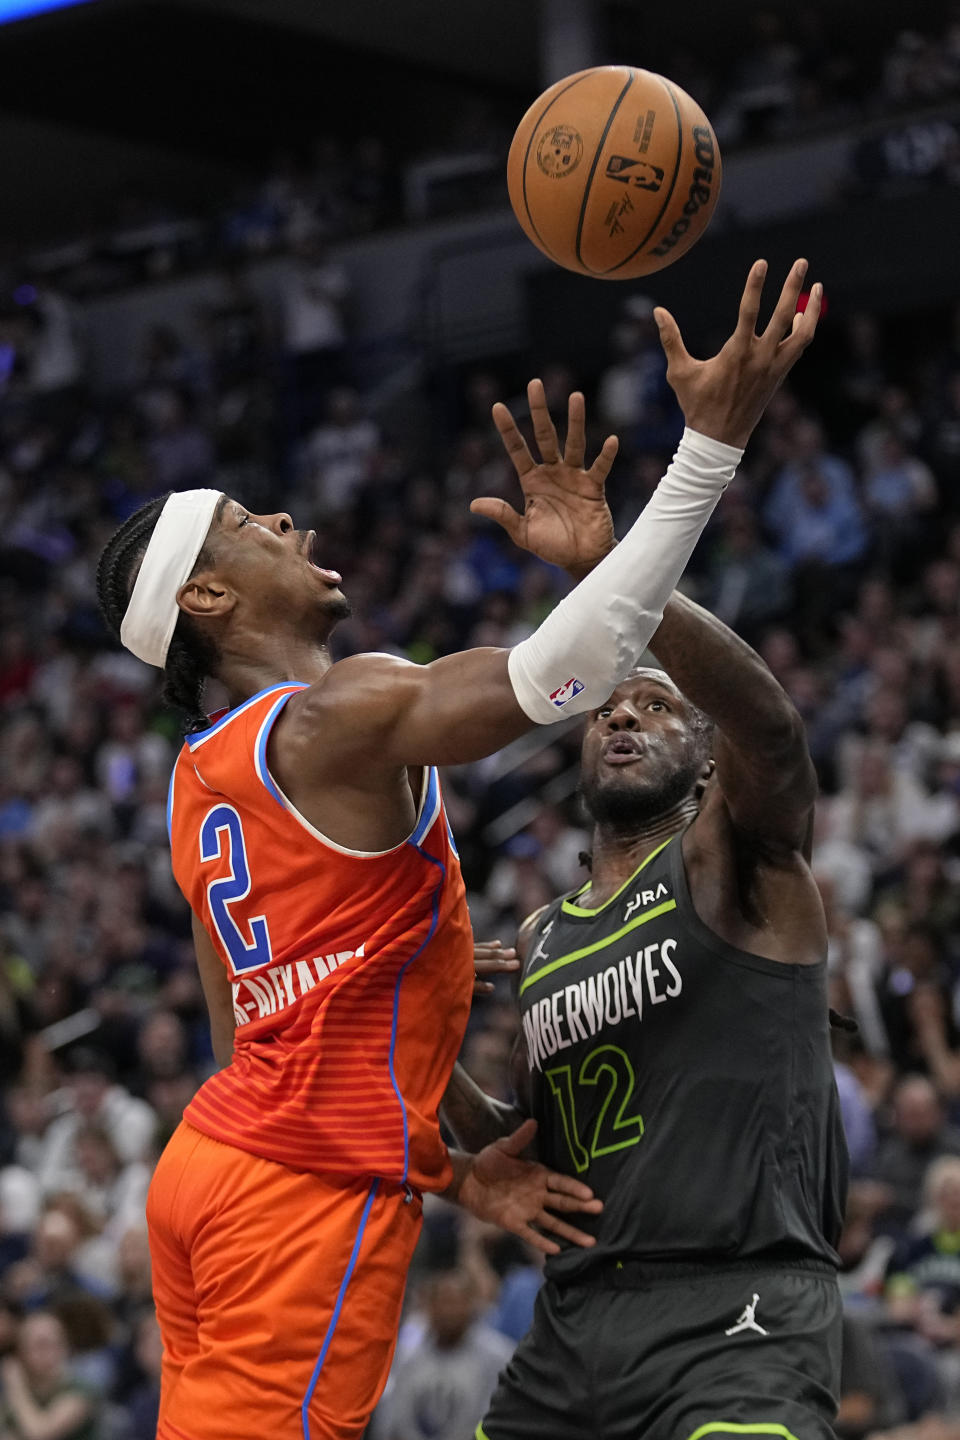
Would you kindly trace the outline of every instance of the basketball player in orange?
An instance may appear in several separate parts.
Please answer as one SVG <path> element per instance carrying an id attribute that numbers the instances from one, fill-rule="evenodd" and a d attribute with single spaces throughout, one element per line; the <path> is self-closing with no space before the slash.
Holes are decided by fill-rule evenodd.
<path id="1" fill-rule="evenodd" d="M 132 653 L 164 670 L 166 697 L 186 710 L 190 728 L 170 781 L 169 817 L 174 873 L 193 910 L 198 956 L 218 1054 L 229 1063 L 204 1084 L 158 1164 L 148 1207 L 157 1307 L 165 1348 L 159 1435 L 164 1440 L 250 1440 L 262 1436 L 338 1440 L 359 1436 L 386 1380 L 424 1190 L 443 1193 L 553 1253 L 557 1238 L 590 1243 L 562 1214 L 600 1208 L 584 1185 L 519 1159 L 533 1125 L 471 1157 L 446 1152 L 436 1115 L 465 1027 L 473 982 L 472 943 L 462 881 L 434 767 L 484 757 L 533 727 L 598 705 L 641 655 L 767 401 L 815 333 L 820 288 L 802 317 L 793 318 L 806 262 L 792 267 L 767 330 L 755 334 L 765 264 L 758 261 L 748 276 L 735 333 L 715 358 L 672 367 L 688 427 L 670 467 L 634 528 L 526 641 L 510 650 L 473 650 L 420 667 L 388 655 L 362 655 L 332 664 L 326 642 L 337 620 L 349 612 L 337 572 L 314 564 L 317 535 L 296 530 L 287 514 L 257 516 L 218 491 L 193 491 L 152 502 L 130 518 L 105 548 L 97 577 L 104 614 Z M 507 520 L 515 541 L 547 560 L 582 544 L 585 557 L 610 547 L 603 484 L 617 449 L 612 437 L 585 471 L 583 397 L 571 396 L 565 452 L 561 455 L 539 381 L 528 392 L 543 464 L 519 464 L 526 511 Z M 200 700 L 208 675 L 225 686 L 231 707 L 210 720 Z M 493 412 L 508 449 L 515 451 L 515 427 L 504 406 Z M 664 341 L 683 348 L 673 317 L 658 311 Z M 503 519 L 505 502 L 485 500 L 473 509 Z"/>

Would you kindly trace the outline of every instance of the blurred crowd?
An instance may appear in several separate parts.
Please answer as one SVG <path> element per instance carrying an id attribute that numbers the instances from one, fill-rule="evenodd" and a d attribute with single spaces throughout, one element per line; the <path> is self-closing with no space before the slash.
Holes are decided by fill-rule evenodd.
<path id="1" fill-rule="evenodd" d="M 141 336 L 139 367 L 122 393 L 93 394 L 64 293 L 38 281 L 0 335 L 0 1440 L 48 1434 L 74 1440 L 147 1440 L 154 1432 L 160 1363 L 143 1208 L 152 1165 L 190 1097 L 214 1067 L 185 906 L 170 877 L 165 818 L 167 780 L 180 737 L 176 718 L 159 705 L 156 675 L 109 641 L 95 607 L 94 572 L 103 541 L 143 501 L 166 490 L 213 484 L 262 512 L 282 507 L 322 534 L 322 561 L 341 570 L 354 613 L 335 633 L 337 656 L 375 648 L 425 661 L 468 645 L 512 645 L 531 631 L 568 583 L 468 511 L 479 494 L 517 500 L 516 482 L 488 416 L 496 398 L 523 412 L 513 367 L 472 370 L 374 404 L 356 386 L 346 277 L 309 224 L 297 240 L 297 265 L 271 311 L 253 294 L 241 262 L 223 270 L 221 300 L 208 306 L 196 340 L 159 325 Z M 855 1176 L 841 1248 L 847 1325 L 840 1433 L 960 1440 L 960 307 L 955 315 L 883 321 L 868 313 L 829 316 L 793 387 L 778 393 L 690 567 L 688 590 L 758 648 L 803 715 L 821 782 L 813 863 L 829 920 L 832 1003 L 858 1025 L 837 1039 L 837 1074 Z M 525 1329 L 541 1274 L 534 1254 L 430 1200 L 392 1380 L 373 1427 L 376 1440 L 468 1440 L 509 1350 Z M 510 942 L 529 911 L 582 882 L 590 836 L 576 796 L 578 727 L 561 725 L 443 777 L 478 937 Z M 608 491 L 621 534 L 657 482 L 683 426 L 667 383 L 649 299 L 635 294 L 622 304 L 604 368 L 592 375 L 549 364 L 541 371 L 555 416 L 575 386 L 587 391 L 591 454 L 611 430 L 623 442 Z M 505 1100 L 517 1019 L 505 981 L 476 1003 L 462 1059 L 486 1091 Z"/>
<path id="2" fill-rule="evenodd" d="M 408 151 L 397 152 L 397 137 L 366 133 L 346 140 L 329 135 L 279 150 L 264 172 L 210 194 L 202 212 L 151 186 L 148 177 L 126 180 L 100 212 L 77 219 L 66 234 L 51 236 L 25 257 L 0 254 L 0 313 L 17 305 L 24 278 L 56 285 L 73 296 L 96 294 L 209 266 L 295 252 L 306 236 L 332 244 L 405 223 L 507 204 L 504 157 L 519 116 L 515 104 L 493 95 L 468 97 L 447 120 L 443 144 L 408 139 Z M 820 3 L 793 8 L 761 6 L 750 14 L 736 37 L 736 48 L 709 45 L 692 33 L 652 63 L 693 95 L 711 117 L 724 154 L 745 146 L 834 132 L 864 120 L 892 121 L 888 129 L 866 135 L 851 156 L 850 189 L 913 181 L 960 183 L 960 128 L 951 103 L 960 99 L 960 9 L 942 2 L 919 10 L 909 29 L 893 30 L 889 16 L 882 25 L 852 27 L 843 13 Z M 622 33 L 606 37 L 606 48 L 626 58 L 646 54 L 648 40 L 625 11 Z"/>

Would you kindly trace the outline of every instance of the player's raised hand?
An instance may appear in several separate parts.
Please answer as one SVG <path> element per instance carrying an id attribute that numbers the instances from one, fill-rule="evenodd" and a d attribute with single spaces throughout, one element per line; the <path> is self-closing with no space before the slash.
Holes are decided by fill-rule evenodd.
<path id="1" fill-rule="evenodd" d="M 545 1254 L 557 1254 L 561 1247 L 557 1242 L 540 1231 L 547 1231 L 573 1244 L 586 1248 L 595 1245 L 595 1238 L 564 1220 L 556 1212 L 567 1213 L 598 1214 L 604 1206 L 590 1188 L 569 1176 L 549 1170 L 540 1163 L 521 1159 L 522 1153 L 535 1137 L 536 1121 L 527 1119 L 516 1131 L 486 1147 L 473 1158 L 471 1166 L 459 1189 L 458 1201 L 477 1216 L 519 1236 Z"/>
<path id="2" fill-rule="evenodd" d="M 500 940 L 483 942 L 474 940 L 474 959 L 475 973 L 474 996 L 489 994 L 495 989 L 493 981 L 487 978 L 517 971 L 521 965 L 515 948 L 503 946 Z"/>
<path id="3" fill-rule="evenodd" d="M 509 409 L 500 402 L 493 407 L 494 422 L 518 476 L 525 501 L 522 514 L 501 498 L 485 497 L 471 501 L 471 512 L 494 520 L 504 528 L 515 544 L 544 560 L 579 575 L 591 569 L 615 544 L 612 519 L 605 498 L 605 482 L 618 449 L 618 439 L 609 436 L 590 468 L 585 470 L 585 401 L 580 391 L 569 396 L 567 430 L 563 453 L 548 408 L 542 382 L 536 378 L 529 383 L 527 391 L 534 433 L 540 454 L 539 463 L 534 459 Z"/>
<path id="4" fill-rule="evenodd" d="M 797 259 L 791 268 L 768 326 L 759 335 L 756 328 L 767 263 L 760 259 L 751 267 L 742 296 L 737 327 L 716 356 L 703 362 L 689 356 L 676 321 L 662 306 L 653 311 L 668 364 L 667 378 L 676 394 L 688 426 L 711 438 L 744 448 L 769 401 L 814 336 L 821 311 L 822 285 L 813 284 L 805 312 L 797 314 L 797 303 L 807 270 L 807 260 Z"/>

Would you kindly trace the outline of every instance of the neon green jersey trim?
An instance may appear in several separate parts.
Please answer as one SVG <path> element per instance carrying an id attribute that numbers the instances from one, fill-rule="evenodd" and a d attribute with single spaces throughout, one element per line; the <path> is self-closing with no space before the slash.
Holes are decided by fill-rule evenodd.
<path id="1" fill-rule="evenodd" d="M 689 1436 L 687 1440 L 701 1440 L 706 1435 L 719 1432 L 741 1435 L 764 1435 L 781 1437 L 781 1440 L 798 1440 L 784 1425 L 777 1423 L 750 1423 L 744 1424 L 722 1421 L 704 1423 Z"/>
<path id="2" fill-rule="evenodd" d="M 475 1433 L 475 1440 L 490 1440 L 483 1428 L 481 1423 L 478 1422 Z"/>
<path id="3" fill-rule="evenodd" d="M 676 837 L 672 836 L 655 849 L 642 861 L 640 865 L 612 896 L 601 905 L 592 909 L 579 907 L 570 900 L 564 900 L 561 907 L 563 912 L 581 917 L 593 917 L 599 914 L 615 901 L 625 890 L 631 886 L 638 876 L 663 849 Z M 588 881 L 577 894 L 583 894 L 592 882 Z"/>
<path id="4" fill-rule="evenodd" d="M 527 976 L 520 986 L 519 995 L 523 994 L 527 988 L 554 971 L 611 945 L 636 928 L 663 914 L 676 909 L 676 901 L 671 899 L 641 914 L 610 936 L 550 962 Z"/>

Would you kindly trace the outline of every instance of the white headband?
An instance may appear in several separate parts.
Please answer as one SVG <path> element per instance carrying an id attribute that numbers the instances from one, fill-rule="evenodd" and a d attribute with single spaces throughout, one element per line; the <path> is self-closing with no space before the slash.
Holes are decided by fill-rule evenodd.
<path id="1" fill-rule="evenodd" d="M 146 663 L 163 668 L 179 615 L 177 593 L 190 575 L 202 548 L 222 492 L 211 489 L 197 489 L 171 495 L 162 510 L 146 550 L 121 627 L 121 640 L 125 647 Z"/>

